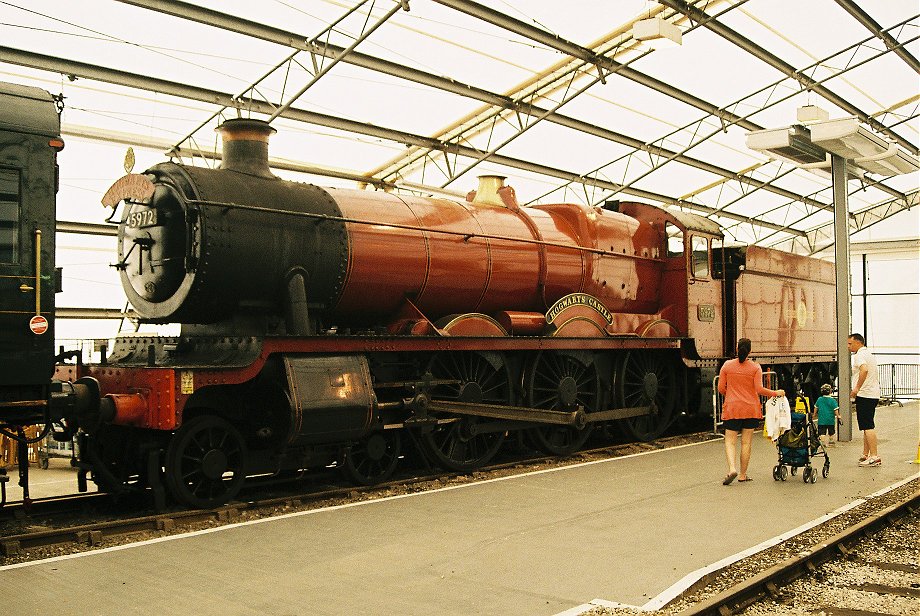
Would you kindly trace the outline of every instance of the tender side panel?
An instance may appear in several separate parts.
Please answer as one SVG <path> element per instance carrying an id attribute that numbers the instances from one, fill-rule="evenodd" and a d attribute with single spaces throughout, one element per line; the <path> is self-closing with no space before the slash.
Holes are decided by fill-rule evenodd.
<path id="1" fill-rule="evenodd" d="M 836 352 L 836 322 L 834 269 L 831 263 L 751 245 L 746 251 L 745 268 L 737 280 L 738 336 L 750 338 L 758 355 L 793 355 L 832 354 Z"/>

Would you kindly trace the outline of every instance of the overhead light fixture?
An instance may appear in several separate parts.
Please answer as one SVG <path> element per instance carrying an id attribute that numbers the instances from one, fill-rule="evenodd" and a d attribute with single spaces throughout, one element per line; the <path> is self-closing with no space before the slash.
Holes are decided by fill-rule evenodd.
<path id="1" fill-rule="evenodd" d="M 809 129 L 799 124 L 788 127 L 760 130 L 747 133 L 746 138 L 746 144 L 748 148 L 763 152 L 774 158 L 779 158 L 795 164 L 799 166 L 830 163 L 826 151 L 812 143 Z"/>
<path id="2" fill-rule="evenodd" d="M 860 124 L 858 117 L 849 117 L 819 122 L 811 125 L 811 139 L 813 143 L 826 150 L 847 159 L 854 159 L 884 154 L 889 148 L 889 142 Z"/>
<path id="3" fill-rule="evenodd" d="M 682 45 L 682 32 L 676 25 L 659 17 L 636 21 L 633 25 L 632 34 L 634 39 L 645 42 L 655 49 L 670 46 Z"/>
<path id="4" fill-rule="evenodd" d="M 870 172 L 885 176 L 899 175 L 920 170 L 920 160 L 895 143 L 889 141 L 862 125 L 859 118 L 851 117 L 822 121 L 811 125 L 811 141 L 816 145 L 832 153 L 852 161 L 855 165 Z"/>

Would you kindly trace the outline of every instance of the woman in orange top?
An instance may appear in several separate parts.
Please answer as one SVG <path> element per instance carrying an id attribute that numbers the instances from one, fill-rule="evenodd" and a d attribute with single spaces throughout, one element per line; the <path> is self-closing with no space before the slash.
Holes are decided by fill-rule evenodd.
<path id="1" fill-rule="evenodd" d="M 718 388 L 719 393 L 723 395 L 722 418 L 725 431 L 725 451 L 729 471 L 723 481 L 723 485 L 729 485 L 736 477 L 741 482 L 750 481 L 747 472 L 750 459 L 753 434 L 763 416 L 760 396 L 780 397 L 785 395 L 784 389 L 771 390 L 764 387 L 761 367 L 756 362 L 747 359 L 751 349 L 751 340 L 742 337 L 737 344 L 737 359 L 731 359 L 724 363 L 720 370 Z M 741 433 L 740 476 L 736 469 L 735 463 L 737 436 Z"/>

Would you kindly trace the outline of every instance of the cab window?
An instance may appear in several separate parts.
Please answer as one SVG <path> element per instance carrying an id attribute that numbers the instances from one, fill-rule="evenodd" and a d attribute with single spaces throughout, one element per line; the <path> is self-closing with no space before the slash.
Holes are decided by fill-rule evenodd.
<path id="1" fill-rule="evenodd" d="M 676 257 L 684 255 L 684 241 L 683 232 L 675 225 L 669 222 L 665 226 L 667 241 L 667 257 Z"/>
<path id="2" fill-rule="evenodd" d="M 709 245 L 708 238 L 697 236 L 693 236 L 691 240 L 692 250 L 692 273 L 694 278 L 708 278 L 710 275 L 709 250 Z"/>
<path id="3" fill-rule="evenodd" d="M 19 261 L 19 248 L 18 244 L 20 217 L 20 183 L 18 170 L 0 169 L 0 263 L 15 263 Z"/>

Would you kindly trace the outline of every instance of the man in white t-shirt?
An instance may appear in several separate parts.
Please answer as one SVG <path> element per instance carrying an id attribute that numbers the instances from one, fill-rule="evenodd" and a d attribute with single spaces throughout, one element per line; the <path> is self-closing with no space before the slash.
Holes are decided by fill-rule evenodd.
<path id="1" fill-rule="evenodd" d="M 881 459 L 878 455 L 877 448 L 877 438 L 874 419 L 876 409 L 880 396 L 879 372 L 875 358 L 865 345 L 865 339 L 861 334 L 853 333 L 848 338 L 847 344 L 849 350 L 853 355 L 852 362 L 853 388 L 849 396 L 855 401 L 858 428 L 863 432 L 863 454 L 859 462 L 860 467 L 873 467 L 881 465 Z"/>

